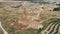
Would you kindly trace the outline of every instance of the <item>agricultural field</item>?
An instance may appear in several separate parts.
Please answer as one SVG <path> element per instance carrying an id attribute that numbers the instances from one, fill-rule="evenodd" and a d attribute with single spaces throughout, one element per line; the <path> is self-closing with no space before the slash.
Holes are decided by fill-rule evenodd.
<path id="1" fill-rule="evenodd" d="M 0 2 L 0 34 L 5 34 L 3 33 L 10 34 L 60 34 L 60 7 L 58 5 L 46 3 L 38 3 L 28 2 L 23 1 L 19 2 Z M 58 9 L 58 10 L 57 11 L 57 9 Z M 2 28 L 3 28 L 3 29 L 2 30 Z"/>

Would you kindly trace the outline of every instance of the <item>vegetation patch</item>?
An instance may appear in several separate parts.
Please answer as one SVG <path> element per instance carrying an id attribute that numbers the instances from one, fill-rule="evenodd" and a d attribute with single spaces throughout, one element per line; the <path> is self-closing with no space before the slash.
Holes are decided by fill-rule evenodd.
<path id="1" fill-rule="evenodd" d="M 60 11 L 60 7 L 56 7 L 58 8 L 54 8 L 53 11 Z"/>

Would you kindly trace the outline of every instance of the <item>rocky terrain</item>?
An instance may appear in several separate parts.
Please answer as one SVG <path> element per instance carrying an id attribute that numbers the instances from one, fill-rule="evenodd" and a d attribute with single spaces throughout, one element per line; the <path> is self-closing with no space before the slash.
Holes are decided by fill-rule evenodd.
<path id="1" fill-rule="evenodd" d="M 43 34 L 44 33 L 45 34 L 45 32 L 47 32 L 46 34 L 50 34 L 51 31 L 49 31 L 53 29 L 54 26 L 55 26 L 55 22 L 52 21 L 56 20 L 57 22 L 56 23 L 58 23 L 58 24 L 56 24 L 56 26 L 54 30 L 53 33 L 51 33 L 52 34 L 55 33 L 54 31 L 56 31 L 57 27 L 60 28 L 60 24 L 59 23 L 60 23 L 60 21 L 57 21 L 57 20 L 60 20 L 60 10 L 59 11 L 53 11 L 54 8 L 56 7 L 60 7 L 54 4 L 49 4 L 49 3 L 32 3 L 32 2 L 27 2 L 27 1 L 20 1 L 20 2 L 0 2 L 0 21 L 1 21 L 1 24 L 2 26 L 8 32 L 8 34 L 39 34 L 40 32 L 38 33 L 38 29 L 40 31 L 39 29 L 41 28 L 41 29 L 44 29 L 41 31 L 41 34 Z M 47 32 L 47 29 L 49 29 L 50 27 L 51 26 L 51 29 Z M 60 33 L 60 31 L 58 31 L 58 34 Z M 47 26 L 47 24 L 50 24 Z M 50 23 L 50 21 L 52 22 Z M 2 29 L 0 29 L 2 31 Z M 55 18 L 57 18 L 55 19 Z M 45 22 L 47 22 L 45 23 Z M 50 19 L 50 20 L 49 20 Z M 48 20 L 49 20 L 49 21 Z M 53 24 L 53 25 L 52 25 Z M 52 25 L 52 26 L 51 25 Z M 3 32 L 4 32 L 4 31 Z M 43 32 L 43 33 L 42 32 Z M 3 33 L 2 34 L 3 34 Z"/>

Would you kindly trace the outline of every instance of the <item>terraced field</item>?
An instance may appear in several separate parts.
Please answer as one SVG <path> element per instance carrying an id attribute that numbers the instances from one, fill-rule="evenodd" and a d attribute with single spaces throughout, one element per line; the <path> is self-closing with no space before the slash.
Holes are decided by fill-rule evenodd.
<path id="1" fill-rule="evenodd" d="M 59 32 L 60 26 L 60 18 L 53 18 L 49 19 L 49 20 L 44 22 L 45 23 L 46 22 L 46 24 L 44 28 L 43 27 L 44 30 L 40 33 L 43 34 L 60 34 L 60 30 Z M 47 26 L 47 24 L 48 24 L 48 25 Z"/>

